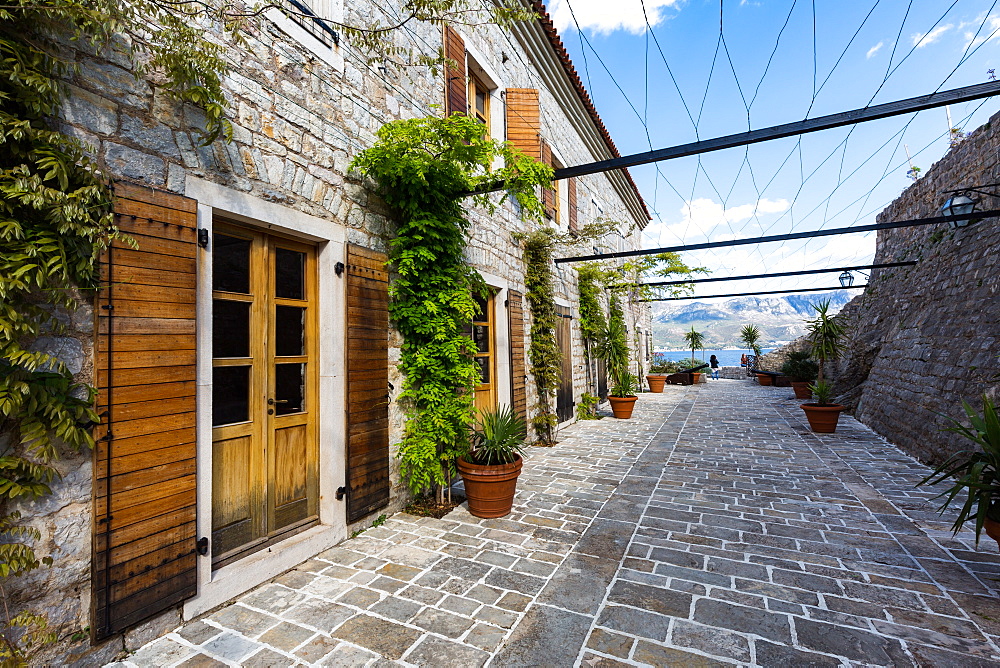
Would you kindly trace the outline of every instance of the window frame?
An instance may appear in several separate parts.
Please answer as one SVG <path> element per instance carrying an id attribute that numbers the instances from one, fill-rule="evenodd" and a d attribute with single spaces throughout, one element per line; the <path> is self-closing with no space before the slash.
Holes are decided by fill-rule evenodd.
<path id="1" fill-rule="evenodd" d="M 491 129 L 492 120 L 491 111 L 491 105 L 492 89 L 485 82 L 482 76 L 475 71 L 475 68 L 469 66 L 475 62 L 467 62 L 468 82 L 467 103 L 468 101 L 469 116 L 481 122 L 487 130 L 487 136 L 492 136 Z M 484 101 L 484 113 L 480 116 L 476 103 L 476 97 L 479 92 L 483 93 Z"/>

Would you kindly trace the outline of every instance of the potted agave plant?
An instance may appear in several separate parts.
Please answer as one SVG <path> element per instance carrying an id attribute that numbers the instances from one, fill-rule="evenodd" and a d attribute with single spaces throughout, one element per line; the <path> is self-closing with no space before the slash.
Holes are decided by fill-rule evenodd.
<path id="1" fill-rule="evenodd" d="M 470 514 L 482 518 L 496 518 L 505 516 L 511 511 L 518 477 L 523 465 L 522 453 L 526 442 L 526 423 L 509 405 L 494 410 L 481 412 L 479 428 L 473 432 L 469 452 L 456 460 L 456 464 L 463 481 Z"/>
<path id="2" fill-rule="evenodd" d="M 796 351 L 789 353 L 787 360 L 780 369 L 781 373 L 790 378 L 795 397 L 799 399 L 812 399 L 812 394 L 809 386 L 817 379 L 818 371 L 818 365 L 810 359 L 810 353 L 806 351 Z"/>
<path id="3" fill-rule="evenodd" d="M 817 319 L 806 321 L 812 357 L 818 361 L 817 382 L 809 388 L 818 400 L 814 403 L 806 403 L 801 405 L 813 431 L 819 433 L 835 433 L 840 414 L 847 407 L 830 402 L 833 386 L 824 379 L 824 369 L 826 362 L 838 358 L 842 349 L 842 342 L 845 331 L 844 325 L 833 318 L 828 312 L 831 303 L 827 300 L 817 305 L 812 305 L 817 313 Z"/>
<path id="4" fill-rule="evenodd" d="M 963 401 L 964 410 L 972 426 L 968 427 L 953 418 L 948 418 L 953 424 L 946 430 L 957 434 L 978 446 L 976 450 L 958 452 L 938 467 L 917 485 L 934 484 L 948 480 L 954 484 L 935 498 L 946 497 L 938 512 L 943 513 L 960 494 L 965 493 L 965 500 L 952 527 L 956 534 L 966 522 L 973 521 L 977 546 L 983 530 L 1000 545 L 1000 422 L 995 405 L 988 396 L 982 395 L 983 415 L 978 415 L 972 406 Z"/>

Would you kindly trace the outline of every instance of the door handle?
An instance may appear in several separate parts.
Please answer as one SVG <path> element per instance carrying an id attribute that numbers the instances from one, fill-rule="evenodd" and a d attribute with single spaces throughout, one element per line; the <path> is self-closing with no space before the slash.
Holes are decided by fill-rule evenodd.
<path id="1" fill-rule="evenodd" d="M 289 403 L 289 400 L 276 400 L 272 398 L 269 398 L 267 403 L 269 404 L 267 405 L 284 404 Z"/>

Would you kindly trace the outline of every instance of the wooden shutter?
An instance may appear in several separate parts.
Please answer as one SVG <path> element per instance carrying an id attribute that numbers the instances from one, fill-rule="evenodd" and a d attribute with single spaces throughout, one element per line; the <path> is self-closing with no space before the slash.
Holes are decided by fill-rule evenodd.
<path id="1" fill-rule="evenodd" d="M 561 352 L 561 360 L 559 384 L 557 388 L 556 405 L 556 413 L 560 422 L 565 422 L 573 417 L 573 409 L 575 405 L 573 381 L 572 349 L 571 334 L 571 309 L 567 307 L 556 306 L 556 313 L 560 317 L 555 330 L 557 345 Z"/>
<path id="2" fill-rule="evenodd" d="M 117 226 L 137 242 L 137 248 L 117 240 L 100 257 L 101 288 L 97 301 L 98 328 L 95 366 L 102 422 L 96 429 L 95 459 L 92 630 L 95 639 L 105 638 L 175 606 L 196 593 L 196 501 L 195 298 L 197 235 L 196 202 L 188 198 L 131 185 L 115 185 Z"/>
<path id="3" fill-rule="evenodd" d="M 445 59 L 454 61 L 454 65 L 449 65 L 445 71 L 446 80 L 445 91 L 446 104 L 445 109 L 445 115 L 450 116 L 455 113 L 468 114 L 468 84 L 466 62 L 466 52 L 463 39 L 456 30 L 445 24 L 443 38 Z"/>
<path id="4" fill-rule="evenodd" d="M 568 227 L 571 232 L 578 231 L 577 189 L 576 178 L 570 177 L 567 181 L 567 202 L 568 211 L 567 215 Z"/>
<path id="5" fill-rule="evenodd" d="M 347 522 L 354 522 L 389 503 L 388 360 L 388 274 L 385 266 L 387 259 L 385 254 L 349 244 L 347 259 L 347 431 Z"/>
<path id="6" fill-rule="evenodd" d="M 527 420 L 526 371 L 524 340 L 524 316 L 522 295 L 519 291 L 509 290 L 507 300 L 510 354 L 511 384 L 511 406 L 523 419 Z"/>
<path id="7" fill-rule="evenodd" d="M 537 89 L 513 89 L 506 89 L 506 108 L 507 140 L 517 149 L 526 155 L 537 160 L 541 160 L 539 93 Z"/>
<path id="8" fill-rule="evenodd" d="M 542 200 L 545 216 L 552 220 L 556 217 L 556 201 L 557 193 L 554 182 L 552 188 L 542 188 Z M 541 156 L 541 162 L 546 165 L 551 167 L 553 163 L 551 148 L 543 138 L 540 142 Z"/>

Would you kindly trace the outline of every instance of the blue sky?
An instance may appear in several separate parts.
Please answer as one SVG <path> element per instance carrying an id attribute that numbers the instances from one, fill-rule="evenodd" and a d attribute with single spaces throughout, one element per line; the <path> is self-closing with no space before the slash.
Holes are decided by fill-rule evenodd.
<path id="1" fill-rule="evenodd" d="M 721 43 L 718 0 L 553 0 L 548 7 L 579 72 L 622 155 L 774 125 L 987 81 L 990 68 L 1000 70 L 1000 6 L 980 0 L 723 0 Z M 631 169 L 654 217 L 645 234 L 645 248 L 868 223 L 909 185 L 906 149 L 924 172 L 948 150 L 946 112 L 940 109 L 757 145 Z M 870 263 L 876 239 L 873 233 L 703 251 L 686 255 L 687 263 L 708 266 L 716 277 Z M 696 295 L 836 285 L 836 274 L 804 277 L 699 285 Z M 1000 98 L 951 106 L 953 125 L 972 131 L 1000 108 Z"/>

